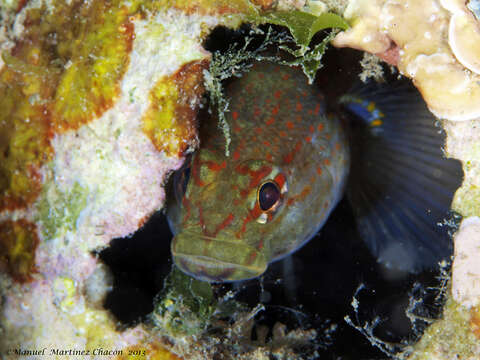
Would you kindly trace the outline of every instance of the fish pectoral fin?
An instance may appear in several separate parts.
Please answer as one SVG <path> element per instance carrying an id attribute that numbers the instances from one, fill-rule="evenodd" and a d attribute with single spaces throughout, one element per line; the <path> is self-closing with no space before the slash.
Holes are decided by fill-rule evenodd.
<path id="1" fill-rule="evenodd" d="M 461 164 L 458 160 L 444 158 L 443 149 L 445 138 L 442 130 L 435 125 L 436 119 L 427 109 L 420 95 L 413 86 L 405 84 L 401 86 L 370 84 L 363 93 L 358 93 L 355 97 L 364 99 L 369 111 L 376 111 L 375 115 L 381 114 L 380 122 L 373 116 L 366 120 L 358 109 L 350 111 L 364 122 L 364 126 L 355 126 L 356 135 L 352 140 L 353 154 L 358 154 L 358 159 L 353 159 L 348 194 L 356 218 L 358 230 L 374 256 L 388 267 L 413 272 L 436 268 L 441 260 L 451 256 L 452 246 L 447 227 L 438 225 L 451 215 L 450 208 L 454 193 L 461 184 L 463 176 Z M 348 111 L 349 106 L 347 101 L 345 105 Z"/>

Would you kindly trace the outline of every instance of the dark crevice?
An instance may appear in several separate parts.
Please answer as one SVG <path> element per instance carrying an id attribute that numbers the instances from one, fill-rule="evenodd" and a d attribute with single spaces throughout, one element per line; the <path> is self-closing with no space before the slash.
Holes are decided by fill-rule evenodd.
<path id="1" fill-rule="evenodd" d="M 164 215 L 159 212 L 152 216 L 142 228 L 129 237 L 112 239 L 109 247 L 99 253 L 100 258 L 112 271 L 114 278 L 113 290 L 107 296 L 105 303 L 105 308 L 109 309 L 124 326 L 131 326 L 144 319 L 153 309 L 153 300 L 156 294 L 162 289 L 165 276 L 169 273 L 171 268 L 170 247 L 171 234 Z"/>

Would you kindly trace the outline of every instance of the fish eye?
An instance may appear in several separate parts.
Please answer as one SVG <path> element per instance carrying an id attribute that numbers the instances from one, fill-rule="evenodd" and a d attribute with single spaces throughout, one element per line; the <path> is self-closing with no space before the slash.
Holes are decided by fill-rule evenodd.
<path id="1" fill-rule="evenodd" d="M 258 200 L 260 207 L 263 211 L 268 211 L 275 207 L 279 202 L 281 197 L 281 193 L 279 187 L 275 182 L 271 181 L 267 181 L 261 185 L 258 194 Z"/>

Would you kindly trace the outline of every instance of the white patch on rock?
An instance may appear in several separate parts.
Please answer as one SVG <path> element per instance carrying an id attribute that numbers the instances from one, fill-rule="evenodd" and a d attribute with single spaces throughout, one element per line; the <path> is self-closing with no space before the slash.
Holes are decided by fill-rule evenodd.
<path id="1" fill-rule="evenodd" d="M 99 118 L 94 120 L 77 130 L 54 136 L 52 143 L 55 153 L 53 163 L 54 181 L 59 191 L 68 192 L 76 181 L 89 192 L 87 204 L 77 222 L 79 240 L 88 241 L 90 248 L 106 244 L 111 238 L 127 236 L 135 231 L 146 217 L 163 206 L 165 196 L 163 185 L 168 174 L 180 166 L 183 159 L 169 156 L 156 150 L 152 143 L 142 130 L 142 118 L 149 105 L 149 94 L 152 87 L 161 77 L 170 75 L 187 62 L 206 58 L 210 55 L 201 47 L 200 36 L 205 26 L 211 27 L 219 22 L 213 17 L 188 16 L 178 11 L 168 11 L 144 20 L 135 21 L 135 39 L 128 69 L 121 84 L 122 92 L 116 104 Z"/>
<path id="2" fill-rule="evenodd" d="M 452 270 L 452 293 L 454 300 L 468 308 L 480 305 L 480 217 L 471 217 L 462 221 L 459 231 L 455 234 L 454 241 L 455 245 L 454 260 Z"/>

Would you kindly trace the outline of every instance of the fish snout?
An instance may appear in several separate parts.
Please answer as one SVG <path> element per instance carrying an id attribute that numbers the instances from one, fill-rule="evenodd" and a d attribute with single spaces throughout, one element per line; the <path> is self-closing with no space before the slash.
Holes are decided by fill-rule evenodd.
<path id="1" fill-rule="evenodd" d="M 207 237 L 200 235 L 196 236 L 189 233 L 187 234 L 181 232 L 172 239 L 171 249 L 174 261 L 177 267 L 186 273 L 200 280 L 211 282 L 223 282 L 243 280 L 257 277 L 264 273 L 268 264 L 264 253 L 252 246 L 247 244 L 240 240 L 222 239 Z"/>

